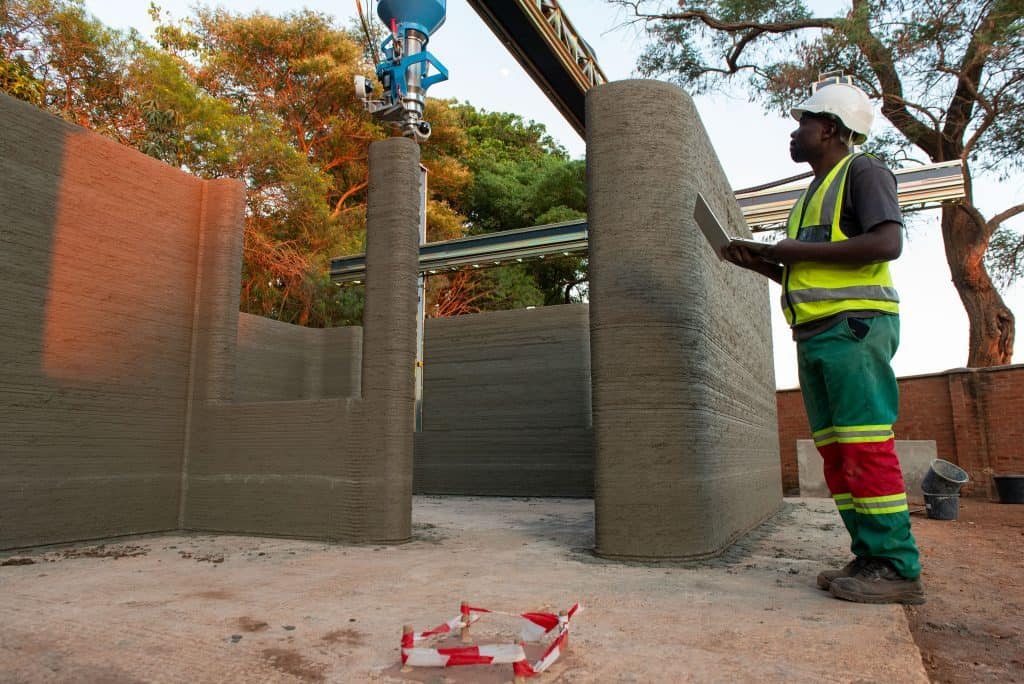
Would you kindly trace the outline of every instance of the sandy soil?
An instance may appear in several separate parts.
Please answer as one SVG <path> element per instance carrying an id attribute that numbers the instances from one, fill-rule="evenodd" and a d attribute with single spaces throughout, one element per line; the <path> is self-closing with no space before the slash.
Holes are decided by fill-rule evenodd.
<path id="1" fill-rule="evenodd" d="M 961 502 L 958 521 L 929 520 L 923 512 L 913 515 L 913 529 L 922 552 L 923 577 L 928 599 L 925 605 L 906 608 L 911 629 L 932 683 L 971 684 L 982 682 L 1024 682 L 1024 505 L 1008 505 L 964 498 Z"/>

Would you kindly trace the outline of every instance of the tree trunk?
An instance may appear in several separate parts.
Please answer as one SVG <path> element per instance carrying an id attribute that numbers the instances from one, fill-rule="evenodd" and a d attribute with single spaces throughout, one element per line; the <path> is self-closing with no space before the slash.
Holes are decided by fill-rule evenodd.
<path id="1" fill-rule="evenodd" d="M 969 318 L 969 350 L 967 367 L 984 367 L 1010 364 L 1012 359 L 1015 325 L 1013 315 L 994 286 L 986 269 L 983 258 L 988 245 L 989 237 L 967 209 L 960 205 L 944 205 L 941 222 L 947 260 L 953 282 Z"/>

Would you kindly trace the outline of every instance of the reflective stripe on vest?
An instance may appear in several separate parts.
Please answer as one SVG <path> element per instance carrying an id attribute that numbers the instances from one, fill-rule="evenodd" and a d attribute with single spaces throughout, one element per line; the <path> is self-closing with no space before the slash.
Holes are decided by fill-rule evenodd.
<path id="1" fill-rule="evenodd" d="M 872 310 L 897 313 L 899 298 L 893 285 L 887 262 L 862 265 L 830 264 L 815 262 L 800 262 L 784 268 L 781 302 L 786 320 L 791 326 L 831 316 L 843 311 L 860 310 Z M 807 189 L 794 206 L 788 219 L 787 234 L 789 238 L 805 241 L 826 242 L 837 242 L 848 239 L 840 228 L 840 218 L 849 167 L 858 154 L 850 154 L 834 166 L 812 194 Z"/>

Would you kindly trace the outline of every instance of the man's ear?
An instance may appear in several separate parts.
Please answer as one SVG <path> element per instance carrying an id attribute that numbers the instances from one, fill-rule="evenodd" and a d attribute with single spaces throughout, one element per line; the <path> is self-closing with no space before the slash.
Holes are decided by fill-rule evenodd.
<path id="1" fill-rule="evenodd" d="M 841 138 L 841 127 L 838 122 L 830 118 L 823 119 L 825 126 L 825 133 L 826 137 Z"/>

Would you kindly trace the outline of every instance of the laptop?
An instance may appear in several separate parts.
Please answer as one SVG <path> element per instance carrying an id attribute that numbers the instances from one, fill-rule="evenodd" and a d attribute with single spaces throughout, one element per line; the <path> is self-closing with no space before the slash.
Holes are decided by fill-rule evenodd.
<path id="1" fill-rule="evenodd" d="M 740 244 L 746 246 L 755 254 L 761 256 L 772 245 L 751 239 L 731 237 L 725 230 L 710 208 L 702 195 L 698 192 L 695 204 L 693 215 L 700 229 L 720 260 L 724 260 L 723 251 L 726 247 L 732 244 Z"/>

